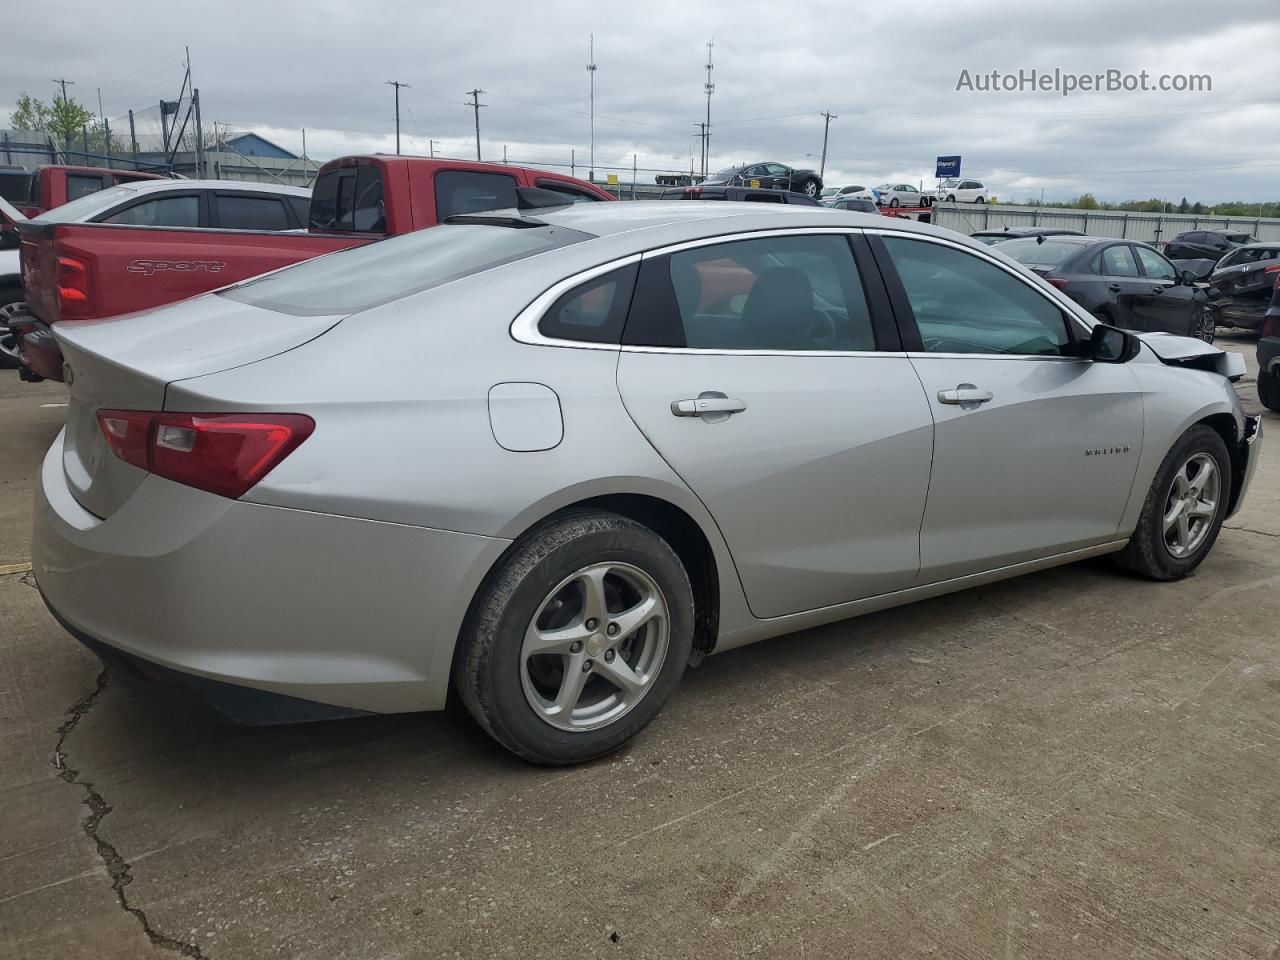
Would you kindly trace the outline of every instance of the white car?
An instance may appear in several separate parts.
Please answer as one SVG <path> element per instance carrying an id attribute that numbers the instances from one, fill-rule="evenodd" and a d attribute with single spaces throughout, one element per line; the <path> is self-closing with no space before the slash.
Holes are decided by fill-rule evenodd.
<path id="1" fill-rule="evenodd" d="M 938 187 L 931 191 L 931 196 L 935 202 L 953 202 L 986 203 L 988 198 L 988 191 L 984 183 L 978 180 L 961 178 L 950 178 L 940 181 Z"/>
<path id="2" fill-rule="evenodd" d="M 870 188 L 859 185 L 826 186 L 822 191 L 820 198 L 820 203 L 830 206 L 840 199 L 862 199 L 876 201 L 876 192 Z"/>
<path id="3" fill-rule="evenodd" d="M 920 190 L 910 184 L 902 183 L 884 183 L 875 188 L 877 194 L 876 201 L 880 206 L 899 207 L 917 207 L 923 204 L 923 196 Z"/>

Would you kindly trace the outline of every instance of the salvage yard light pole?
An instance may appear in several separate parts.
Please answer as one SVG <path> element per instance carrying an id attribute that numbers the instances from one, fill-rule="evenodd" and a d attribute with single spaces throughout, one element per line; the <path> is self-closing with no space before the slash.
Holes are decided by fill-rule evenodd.
<path id="1" fill-rule="evenodd" d="M 589 44 L 589 62 L 587 66 L 590 84 L 590 153 L 588 182 L 594 182 L 594 101 L 596 64 L 594 60 L 594 37 L 591 33 Z"/>
<path id="2" fill-rule="evenodd" d="M 706 45 L 708 53 L 706 66 L 707 78 L 704 87 L 707 100 L 706 107 L 706 119 L 703 133 L 704 143 L 704 152 L 702 170 L 704 180 L 708 174 L 710 138 L 711 134 L 711 97 L 715 89 L 715 83 L 711 80 L 713 67 L 712 52 L 714 41 L 708 41 Z"/>

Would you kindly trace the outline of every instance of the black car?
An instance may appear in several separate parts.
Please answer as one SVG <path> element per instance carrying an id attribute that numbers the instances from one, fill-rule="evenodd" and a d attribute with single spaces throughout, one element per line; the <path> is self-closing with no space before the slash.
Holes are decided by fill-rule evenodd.
<path id="1" fill-rule="evenodd" d="M 996 248 L 1031 269 L 1105 323 L 1140 332 L 1159 331 L 1194 337 L 1212 343 L 1215 327 L 1211 313 L 1207 309 L 1208 292 L 1187 272 L 1180 273 L 1168 259 L 1146 244 L 1122 239 L 1085 236 L 1057 236 L 1007 240 Z"/>
<path id="2" fill-rule="evenodd" d="M 1280 272 L 1280 242 L 1259 242 L 1237 247 L 1219 261 L 1209 278 L 1210 290 L 1209 307 L 1217 325 L 1240 327 L 1253 330 L 1260 327 L 1272 301 L 1272 292 Z"/>
<path id="3" fill-rule="evenodd" d="M 1273 289 L 1270 303 L 1260 327 L 1260 333 L 1257 350 L 1257 358 L 1259 367 L 1258 386 L 1259 397 L 1262 404 L 1271 410 L 1280 412 L 1280 282 Z"/>
<path id="4" fill-rule="evenodd" d="M 661 193 L 661 199 L 737 201 L 795 204 L 814 206 L 822 206 L 817 201 L 804 194 L 736 186 L 701 185 L 669 189 Z"/>
<path id="5" fill-rule="evenodd" d="M 730 185 L 801 193 L 808 197 L 816 199 L 820 196 L 823 184 L 818 172 L 807 169 L 795 169 L 776 162 L 765 162 L 733 167 L 716 172 L 703 181 L 703 185 Z"/>
<path id="6" fill-rule="evenodd" d="M 989 245 L 1002 242 L 1006 240 L 1042 236 L 1084 236 L 1081 232 L 1064 228 L 1042 227 L 1021 228 L 1011 229 L 1007 227 L 1001 230 L 988 230 L 978 231 L 969 235 L 974 239 Z"/>
<path id="7" fill-rule="evenodd" d="M 1254 242 L 1254 237 L 1248 233 L 1221 231 L 1194 230 L 1177 234 L 1165 247 L 1164 252 L 1169 259 L 1211 259 L 1217 261 L 1237 247 Z"/>

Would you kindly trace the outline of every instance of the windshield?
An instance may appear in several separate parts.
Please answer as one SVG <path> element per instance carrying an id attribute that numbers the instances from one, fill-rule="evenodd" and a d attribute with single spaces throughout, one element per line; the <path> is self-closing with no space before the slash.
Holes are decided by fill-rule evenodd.
<path id="1" fill-rule="evenodd" d="M 47 222 L 58 223 L 81 222 L 109 208 L 119 202 L 139 195 L 137 189 L 126 186 L 116 186 L 83 196 L 57 207 L 48 210 L 33 218 L 34 222 Z"/>
<path id="2" fill-rule="evenodd" d="M 219 294 L 236 301 L 296 316 L 348 315 L 493 268 L 591 238 L 590 234 L 559 227 L 511 227 L 477 223 L 442 225 L 372 243 L 303 262 L 226 289 Z"/>
<path id="3" fill-rule="evenodd" d="M 1080 250 L 1079 244 L 1049 239 L 1039 243 L 1034 237 L 1008 240 L 1000 243 L 1001 251 L 1029 267 L 1038 268 L 1050 268 L 1056 266 L 1074 253 Z"/>
<path id="4" fill-rule="evenodd" d="M 893 189 L 893 184 L 887 183 L 883 183 L 885 184 L 878 185 L 875 189 L 879 191 L 889 191 Z"/>
<path id="5" fill-rule="evenodd" d="M 986 235 L 974 234 L 971 238 L 987 245 L 991 245 L 1003 242 L 1012 238 L 1007 235 Z"/>

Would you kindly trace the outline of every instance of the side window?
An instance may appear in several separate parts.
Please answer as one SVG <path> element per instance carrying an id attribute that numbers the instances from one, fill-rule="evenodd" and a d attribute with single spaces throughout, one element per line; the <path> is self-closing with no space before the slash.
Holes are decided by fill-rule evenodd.
<path id="1" fill-rule="evenodd" d="M 1071 341 L 1064 313 L 1047 298 L 1011 274 L 978 256 L 936 243 L 888 236 L 883 238 L 906 293 L 927 352 L 1009 355 L 1071 355 Z"/>
<path id="2" fill-rule="evenodd" d="M 775 203 L 781 203 L 785 202 L 785 195 L 776 191 L 747 192 L 742 198 L 745 201 Z"/>
<path id="3" fill-rule="evenodd" d="M 1148 248 L 1140 246 L 1135 248 L 1145 274 L 1148 278 L 1167 279 L 1171 280 L 1176 278 L 1177 274 L 1173 266 L 1163 256 Z"/>
<path id="4" fill-rule="evenodd" d="M 572 185 L 552 180 L 541 180 L 536 183 L 539 188 L 562 194 L 572 203 L 593 202 L 599 201 L 600 198 Z"/>
<path id="5" fill-rule="evenodd" d="M 363 232 L 386 233 L 386 223 L 383 183 L 380 169 L 376 166 L 366 164 L 357 167 L 357 173 L 355 179 L 355 192 L 352 217 L 354 231 Z"/>
<path id="6" fill-rule="evenodd" d="M 837 235 L 761 238 L 704 246 L 645 261 L 625 337 L 627 344 L 721 350 L 812 351 L 864 351 L 876 349 L 867 302 L 847 238 Z"/>
<path id="7" fill-rule="evenodd" d="M 141 202 L 107 217 L 101 222 L 139 226 L 168 227 L 199 227 L 199 201 L 196 195 L 161 197 Z"/>
<path id="8" fill-rule="evenodd" d="M 101 191 L 104 187 L 103 178 L 99 175 L 68 174 L 66 178 L 67 196 L 69 201 Z"/>
<path id="9" fill-rule="evenodd" d="M 587 282 L 563 295 L 548 309 L 539 322 L 539 331 L 546 337 L 584 342 L 619 344 L 631 299 L 638 263 L 613 271 Z"/>
<path id="10" fill-rule="evenodd" d="M 444 170 L 435 175 L 435 193 L 438 221 L 454 215 L 516 207 L 516 182 L 513 177 L 503 174 L 457 170 Z"/>
<path id="11" fill-rule="evenodd" d="M 309 207 L 309 215 L 307 221 L 312 229 L 321 230 L 335 229 L 336 224 L 338 179 L 340 179 L 340 171 L 334 170 L 320 175 L 315 182 Z"/>
<path id="12" fill-rule="evenodd" d="M 770 163 L 765 165 L 767 171 L 769 175 L 778 177 L 787 176 L 789 172 L 788 168 L 783 165 L 775 163 Z"/>
<path id="13" fill-rule="evenodd" d="M 272 196 L 251 196 L 218 194 L 216 198 L 219 226 L 224 229 L 281 231 L 289 229 L 290 223 L 283 201 Z"/>
<path id="14" fill-rule="evenodd" d="M 307 197 L 289 196 L 284 199 L 291 209 L 295 222 L 295 226 L 304 227 L 308 223 L 310 202 Z"/>
<path id="15" fill-rule="evenodd" d="M 1125 244 L 1117 244 L 1105 248 L 1101 254 L 1101 266 L 1100 273 L 1107 276 L 1138 277 L 1138 269 L 1129 245 Z"/>

